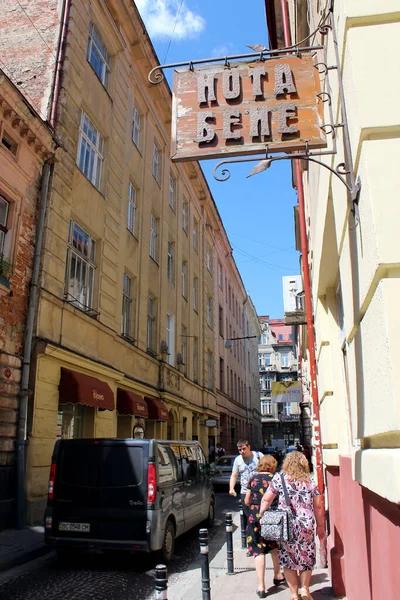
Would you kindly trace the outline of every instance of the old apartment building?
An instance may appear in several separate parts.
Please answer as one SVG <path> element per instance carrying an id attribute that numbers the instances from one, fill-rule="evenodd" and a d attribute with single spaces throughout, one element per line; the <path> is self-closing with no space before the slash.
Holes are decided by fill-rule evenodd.
<path id="1" fill-rule="evenodd" d="M 148 438 L 199 439 L 205 448 L 219 440 L 219 422 L 228 422 L 226 432 L 233 429 L 231 411 L 234 415 L 235 434 L 250 431 L 258 391 L 249 370 L 256 359 L 256 347 L 243 344 L 233 352 L 226 350 L 221 338 L 246 336 L 256 321 L 255 311 L 246 294 L 231 254 L 215 242 L 227 236 L 201 169 L 197 163 L 172 164 L 169 158 L 171 109 L 171 94 L 166 82 L 153 87 L 146 77 L 158 60 L 134 3 L 126 0 L 44 2 L 33 0 L 25 10 L 36 28 L 29 27 L 25 14 L 6 11 L 0 31 L 8 73 L 30 91 L 38 108 L 45 113 L 65 149 L 63 160 L 54 165 L 45 229 L 34 352 L 31 368 L 31 394 L 29 406 L 26 490 L 29 522 L 42 518 L 52 449 L 56 438 L 132 436 L 134 426 L 142 425 Z M 224 405 L 217 401 L 221 360 L 230 376 L 223 389 Z M 219 329 L 219 305 L 224 307 L 223 337 Z"/>

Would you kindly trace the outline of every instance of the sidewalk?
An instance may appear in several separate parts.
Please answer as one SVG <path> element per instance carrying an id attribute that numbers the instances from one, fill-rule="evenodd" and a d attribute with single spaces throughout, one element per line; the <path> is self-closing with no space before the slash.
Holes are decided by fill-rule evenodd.
<path id="1" fill-rule="evenodd" d="M 21 530 L 6 530 L 0 533 L 0 571 L 8 570 L 13 567 L 27 562 L 45 554 L 51 551 L 51 547 L 45 545 L 44 538 L 44 526 L 31 526 Z"/>
<path id="2" fill-rule="evenodd" d="M 210 561 L 210 568 L 211 596 L 213 600 L 217 598 L 233 600 L 242 600 L 246 598 L 256 598 L 257 581 L 253 558 L 246 557 L 246 550 L 241 548 L 240 516 L 238 512 L 234 516 L 234 523 L 237 527 L 233 535 L 234 559 L 234 575 L 227 575 L 226 542 Z M 179 578 L 178 584 L 172 583 L 168 590 L 168 600 L 199 600 L 201 596 L 201 574 L 199 564 L 194 569 Z M 314 569 L 310 589 L 314 600 L 334 600 L 327 569 Z M 266 590 L 269 598 L 276 600 L 288 600 L 291 596 L 287 585 L 273 586 L 273 571 L 271 558 L 267 555 L 266 580 Z"/>

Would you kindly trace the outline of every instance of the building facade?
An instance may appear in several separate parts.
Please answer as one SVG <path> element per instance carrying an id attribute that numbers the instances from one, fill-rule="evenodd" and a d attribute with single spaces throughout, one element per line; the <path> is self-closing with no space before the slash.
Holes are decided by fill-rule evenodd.
<path id="1" fill-rule="evenodd" d="M 41 200 L 42 176 L 44 163 L 54 158 L 56 145 L 51 131 L 20 91 L 1 70 L 0 72 L 0 529 L 15 526 L 14 513 L 16 481 L 16 463 L 15 459 L 16 443 L 22 426 L 19 422 L 24 348 L 29 296 L 35 248 L 35 237 Z"/>
<path id="2" fill-rule="evenodd" d="M 297 380 L 297 362 L 296 349 L 292 337 L 292 327 L 286 325 L 284 319 L 271 319 L 267 316 L 259 316 L 261 335 L 259 339 L 258 351 L 262 431 L 264 444 L 283 447 L 301 441 L 300 420 L 300 405 L 296 402 L 278 403 L 273 401 L 272 394 L 272 386 L 274 382 L 291 381 Z"/>
<path id="3" fill-rule="evenodd" d="M 330 68 L 329 84 L 325 74 L 321 74 L 323 90 L 329 94 L 329 102 L 325 103 L 325 124 L 334 115 L 336 127 L 337 155 L 323 157 L 323 161 L 335 171 L 337 164 L 345 163 L 346 182 L 350 187 L 359 179 L 362 191 L 351 197 L 342 181 L 326 169 L 311 163 L 304 163 L 302 178 L 305 193 L 307 236 L 316 341 L 317 378 L 322 450 L 329 515 L 328 559 L 335 594 L 353 600 L 395 599 L 400 582 L 397 558 L 400 547 L 400 398 L 396 374 L 399 361 L 398 339 L 399 253 L 397 226 L 399 219 L 399 105 L 400 81 L 391 77 L 400 69 L 399 35 L 400 25 L 398 6 L 393 2 L 365 2 L 342 0 L 331 5 L 312 0 L 307 3 L 289 3 L 292 44 L 303 40 L 321 24 L 328 24 L 327 35 L 316 34 L 315 42 L 324 45 L 317 58 Z M 307 378 L 310 371 L 307 329 L 301 325 L 300 343 L 303 360 L 302 373 Z M 281 2 L 268 3 L 267 9 L 275 8 L 278 28 L 275 44 L 282 46 Z M 267 19 L 273 29 L 271 9 Z"/>
<path id="4" fill-rule="evenodd" d="M 1 44 L 7 46 L 8 69 L 30 89 L 24 68 L 32 55 L 31 73 L 37 69 L 33 93 L 37 104 L 53 124 L 65 150 L 63 160 L 54 165 L 44 236 L 39 299 L 31 373 L 31 392 L 28 419 L 27 477 L 26 484 L 28 522 L 42 519 L 52 450 L 56 439 L 76 437 L 131 437 L 136 426 L 142 427 L 146 437 L 200 440 L 206 450 L 218 441 L 220 423 L 244 433 L 249 415 L 245 383 L 249 379 L 243 347 L 238 345 L 233 353 L 224 352 L 217 307 L 224 305 L 224 330 L 244 336 L 244 304 L 248 298 L 231 254 L 219 250 L 215 240 L 227 238 L 221 220 L 198 163 L 171 164 L 170 153 L 171 94 L 166 82 L 154 87 L 147 80 L 148 72 L 159 63 L 135 4 L 127 0 L 84 2 L 30 2 L 30 10 L 41 9 L 36 28 L 46 28 L 46 45 L 52 52 L 37 55 L 42 50 L 28 32 L 24 47 L 18 48 L 26 13 L 10 16 Z M 226 408 L 217 400 L 218 373 L 221 355 L 230 374 Z"/>

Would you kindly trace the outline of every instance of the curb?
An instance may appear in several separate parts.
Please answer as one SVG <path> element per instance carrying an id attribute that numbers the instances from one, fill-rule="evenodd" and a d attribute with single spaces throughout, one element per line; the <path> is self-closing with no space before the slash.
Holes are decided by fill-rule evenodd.
<path id="1" fill-rule="evenodd" d="M 53 551 L 53 548 L 44 544 L 36 548 L 10 557 L 6 559 L 0 561 L 0 572 L 3 572 L 26 563 L 32 561 Z"/>

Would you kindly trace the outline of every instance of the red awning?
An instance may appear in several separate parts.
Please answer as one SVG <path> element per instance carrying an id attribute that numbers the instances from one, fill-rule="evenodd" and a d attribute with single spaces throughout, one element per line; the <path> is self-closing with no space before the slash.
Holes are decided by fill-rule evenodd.
<path id="1" fill-rule="evenodd" d="M 142 397 L 134 393 L 121 388 L 117 388 L 117 410 L 120 415 L 130 415 L 144 418 L 148 418 L 148 408 L 147 404 Z"/>
<path id="2" fill-rule="evenodd" d="M 65 404 L 69 403 L 74 404 L 81 404 L 113 411 L 114 409 L 114 395 L 108 384 L 98 379 L 81 373 L 66 369 L 61 367 L 61 377 L 59 387 L 59 404 Z"/>
<path id="3" fill-rule="evenodd" d="M 155 398 L 145 396 L 145 398 L 148 408 L 149 419 L 159 421 L 168 421 L 168 410 L 163 403 L 159 400 Z"/>

